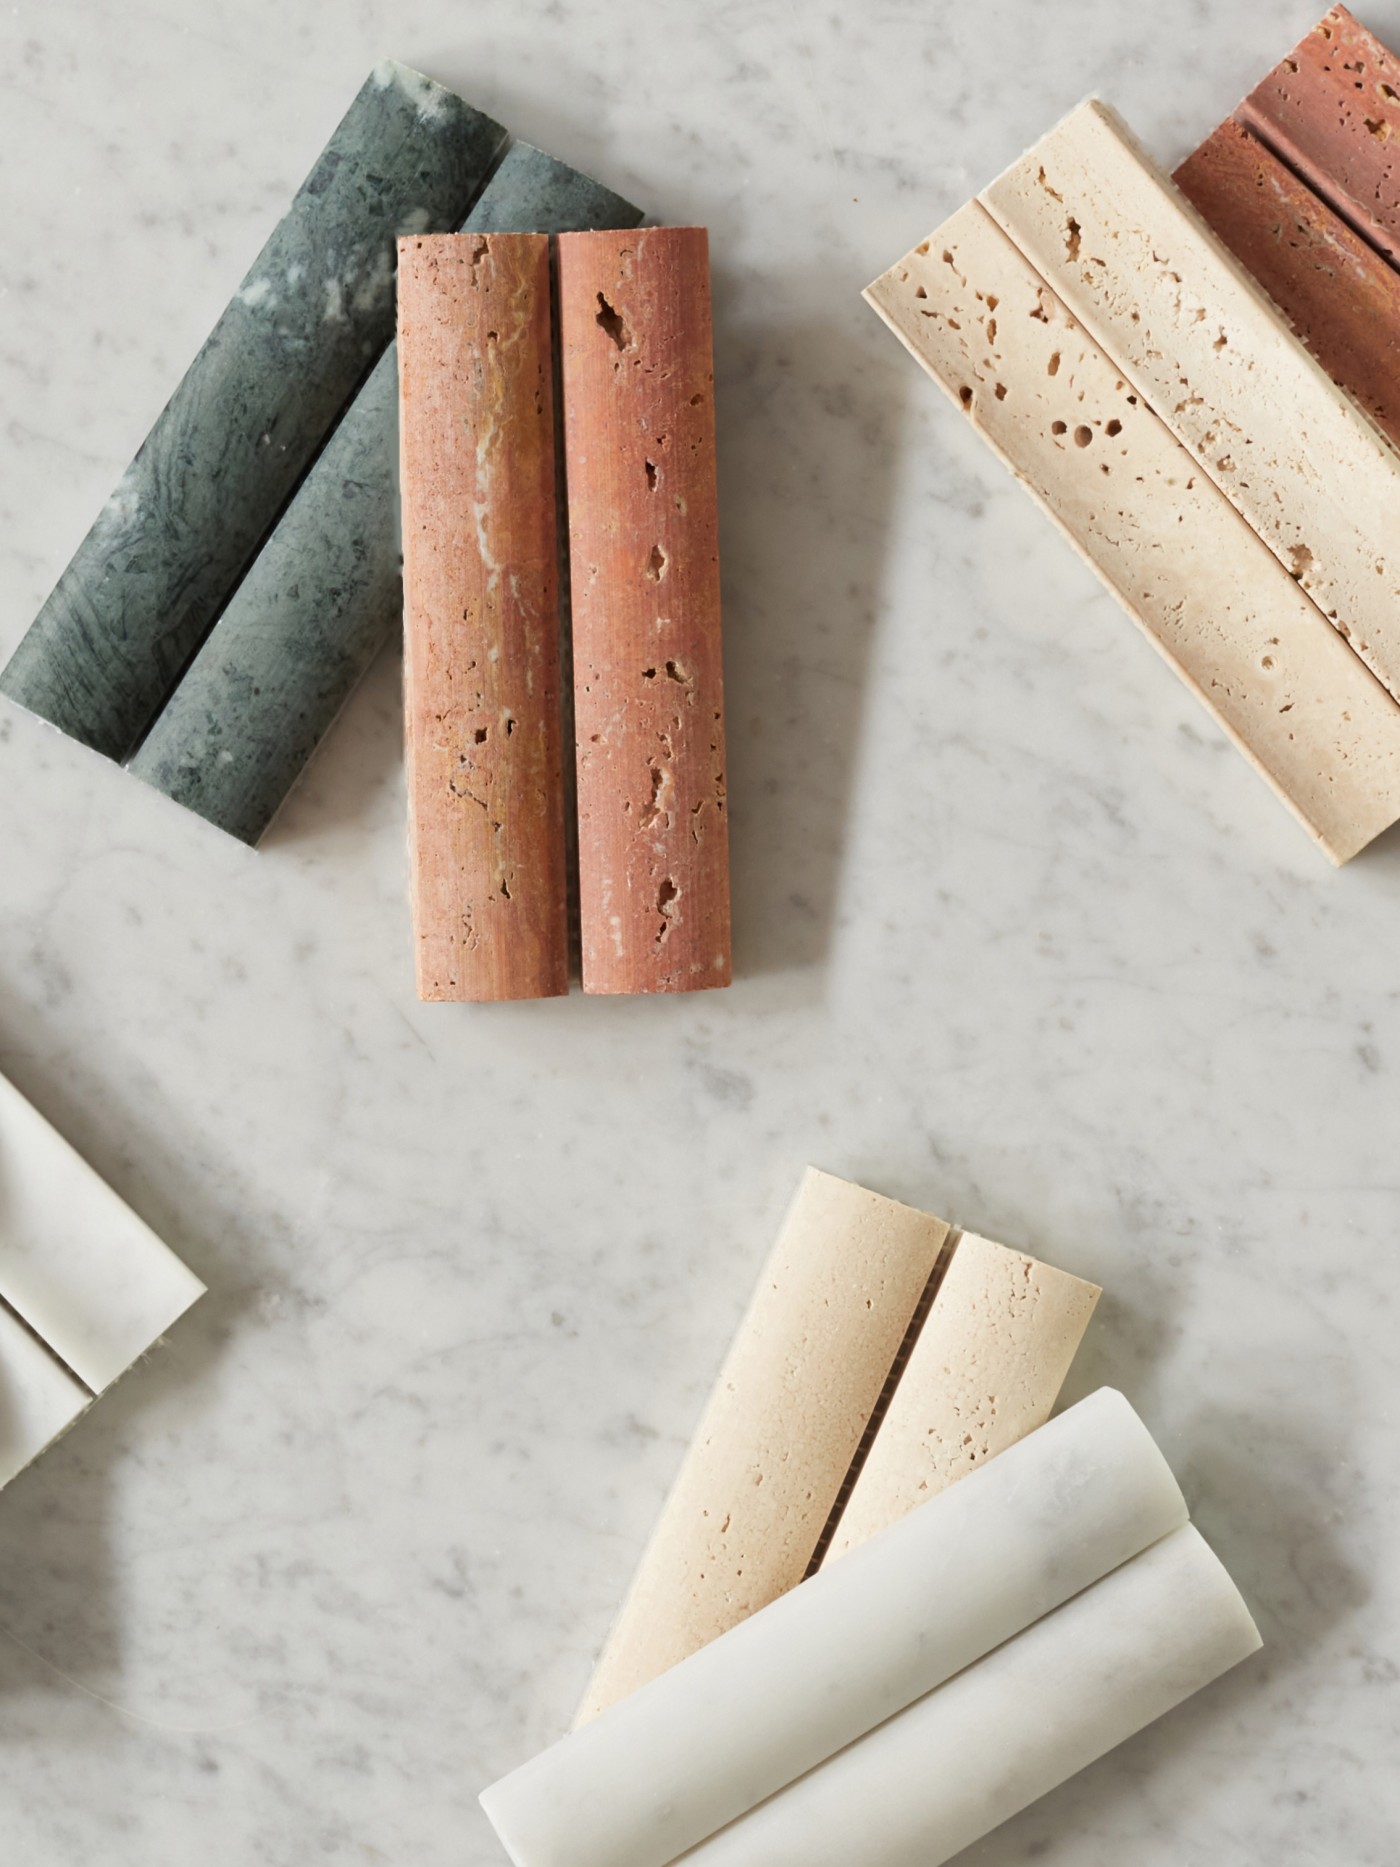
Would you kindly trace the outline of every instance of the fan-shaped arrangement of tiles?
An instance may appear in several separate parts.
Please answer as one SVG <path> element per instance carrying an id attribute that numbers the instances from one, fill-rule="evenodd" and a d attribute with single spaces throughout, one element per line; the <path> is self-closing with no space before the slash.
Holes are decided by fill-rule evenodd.
<path id="1" fill-rule="evenodd" d="M 1400 816 L 1400 485 L 1392 366 L 1400 340 L 1400 178 L 1389 140 L 1400 131 L 1400 90 L 1391 56 L 1338 6 L 1179 171 L 1179 190 L 1102 104 L 1087 102 L 869 288 L 867 299 L 1021 479 L 1334 862 L 1344 862 Z"/>

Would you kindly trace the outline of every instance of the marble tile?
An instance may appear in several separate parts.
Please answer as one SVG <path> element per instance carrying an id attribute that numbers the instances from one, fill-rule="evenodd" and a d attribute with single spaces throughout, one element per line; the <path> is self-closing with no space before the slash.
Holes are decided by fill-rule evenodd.
<path id="1" fill-rule="evenodd" d="M 1064 1400 L 1111 1381 L 1130 1397 L 1184 1481 L 1196 1520 L 1259 1618 L 1266 1653 L 978 1845 L 976 1867 L 1393 1867 L 1400 1816 L 1400 1420 L 1396 1420 L 1400 834 L 1332 873 L 860 300 L 860 289 L 1093 88 L 1114 100 L 1163 163 L 1179 161 L 1316 19 L 1312 5 L 988 1 L 976 12 L 891 0 L 854 12 L 617 1 L 607 20 L 567 0 L 368 0 L 331 12 L 289 0 L 32 6 L 0 15 L 0 156 L 30 229 L 0 261 L 0 654 L 16 642 L 367 70 L 387 49 L 667 220 L 712 231 L 737 982 L 691 999 L 419 1007 L 410 970 L 397 657 L 380 657 L 255 856 L 12 708 L 0 720 L 0 1067 L 211 1288 L 169 1342 L 0 1497 L 0 1817 L 9 1856 L 54 1867 L 184 1867 L 196 1852 L 237 1863 L 505 1867 L 475 1794 L 565 1729 L 806 1160 L 1102 1283 L 1106 1289 Z M 1033 77 L 1008 86 L 1003 45 Z"/>

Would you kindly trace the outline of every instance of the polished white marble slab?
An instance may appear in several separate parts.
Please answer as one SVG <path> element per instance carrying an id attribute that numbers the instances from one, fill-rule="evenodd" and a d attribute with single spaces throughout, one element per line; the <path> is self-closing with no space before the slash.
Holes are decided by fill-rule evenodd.
<path id="1" fill-rule="evenodd" d="M 1159 157 L 1179 158 L 1322 8 L 990 0 L 975 10 L 888 0 L 860 9 L 427 0 L 22 3 L 0 13 L 0 654 L 14 644 L 367 69 L 387 52 L 457 85 L 512 127 L 670 219 L 710 224 L 715 260 L 739 983 L 683 1001 L 419 1007 L 410 972 L 396 658 L 385 657 L 257 856 L 10 708 L 0 711 L 0 1067 L 211 1288 L 169 1341 L 0 1498 L 0 1834 L 25 1867 L 184 1867 L 191 1861 L 501 1867 L 475 1793 L 563 1730 L 802 1165 L 809 1159 L 1102 1282 L 1106 1292 L 1065 1399 L 1112 1381 L 1139 1407 L 1258 1618 L 1268 1651 L 976 1848 L 976 1867 L 1393 1867 L 1400 1830 L 1400 1497 L 1399 838 L 1334 874 L 860 300 L 859 289 L 1092 88 L 1114 100 Z M 1377 0 L 1367 21 L 1400 42 L 1398 0 Z"/>

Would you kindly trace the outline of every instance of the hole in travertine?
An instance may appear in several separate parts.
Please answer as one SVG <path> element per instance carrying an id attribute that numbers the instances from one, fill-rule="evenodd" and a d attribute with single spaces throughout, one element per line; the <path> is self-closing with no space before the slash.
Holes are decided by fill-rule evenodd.
<path id="1" fill-rule="evenodd" d="M 1265 654 L 1261 659 L 1261 667 L 1267 670 L 1273 668 L 1274 664 L 1274 660 L 1271 655 Z"/>
<path id="2" fill-rule="evenodd" d="M 618 350 L 626 349 L 631 339 L 622 318 L 607 300 L 601 291 L 597 295 L 598 311 L 596 315 L 596 323 L 613 341 Z"/>
<path id="3" fill-rule="evenodd" d="M 1051 354 L 1047 364 L 1047 374 L 1052 377 L 1058 374 L 1061 363 L 1061 354 L 1058 350 Z"/>
<path id="4" fill-rule="evenodd" d="M 919 285 L 915 291 L 915 297 L 919 299 L 927 299 L 927 292 L 925 286 Z"/>
<path id="5" fill-rule="evenodd" d="M 959 397 L 964 409 L 970 410 L 973 402 L 973 389 L 968 385 L 962 385 L 959 389 Z"/>
<path id="6" fill-rule="evenodd" d="M 1108 421 L 1105 427 L 1105 434 L 1110 437 L 1115 437 L 1121 432 L 1122 424 L 1116 417 Z"/>
<path id="7" fill-rule="evenodd" d="M 657 488 L 658 479 L 657 470 L 654 462 L 647 460 L 645 464 L 645 472 L 648 489 L 653 491 Z"/>
<path id="8" fill-rule="evenodd" d="M 675 905 L 680 893 L 679 886 L 675 878 L 667 876 L 660 884 L 657 897 L 657 910 L 661 918 L 658 929 L 656 942 L 658 947 L 664 943 L 671 930 Z"/>
<path id="9" fill-rule="evenodd" d="M 693 407 L 701 405 L 704 401 L 704 397 L 703 393 L 695 393 L 689 399 L 689 405 Z"/>
<path id="10" fill-rule="evenodd" d="M 986 334 L 989 345 L 995 345 L 997 329 L 997 323 L 995 317 L 989 317 L 986 324 Z"/>
<path id="11" fill-rule="evenodd" d="M 474 732 L 474 743 L 478 745 L 486 744 L 489 733 L 489 728 L 485 727 L 477 727 Z"/>
<path id="12" fill-rule="evenodd" d="M 1081 245 L 1081 230 L 1080 225 L 1074 217 L 1070 216 L 1066 221 L 1065 240 L 1066 252 L 1068 259 L 1073 260 L 1079 256 Z"/>
<path id="13" fill-rule="evenodd" d="M 1076 446 L 1082 448 L 1089 446 L 1093 439 L 1092 429 L 1088 425 L 1081 424 L 1075 427 L 1073 438 Z"/>
<path id="14" fill-rule="evenodd" d="M 655 544 L 652 548 L 646 567 L 646 575 L 650 580 L 659 582 L 663 579 L 666 573 L 668 562 L 666 555 L 659 544 Z"/>
<path id="15" fill-rule="evenodd" d="M 690 676 L 680 662 L 670 658 L 665 664 L 666 677 L 677 684 L 690 685 Z"/>
<path id="16" fill-rule="evenodd" d="M 1296 579 L 1301 580 L 1312 567 L 1314 560 L 1311 550 L 1306 544 L 1302 543 L 1290 547 L 1290 574 Z"/>
<path id="17" fill-rule="evenodd" d="M 1057 419 L 1051 423 L 1051 433 L 1057 436 L 1062 435 L 1067 432 L 1067 424 L 1062 420 Z"/>
<path id="18" fill-rule="evenodd" d="M 995 396 L 998 401 L 1005 400 L 1007 393 L 1006 386 L 1002 383 L 998 381 L 995 385 Z"/>

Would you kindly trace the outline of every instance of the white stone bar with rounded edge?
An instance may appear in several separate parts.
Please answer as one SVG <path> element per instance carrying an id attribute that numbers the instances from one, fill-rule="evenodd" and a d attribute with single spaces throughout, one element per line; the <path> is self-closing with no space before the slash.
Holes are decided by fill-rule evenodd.
<path id="1" fill-rule="evenodd" d="M 1187 1521 L 1186 1506 L 1165 1461 L 1126 1399 L 1103 1388 L 486 1790 L 480 1800 L 517 1867 L 664 1867 Z"/>
<path id="2" fill-rule="evenodd" d="M 1260 1636 L 1230 1576 L 1193 1526 L 1173 1532 L 776 1796 L 684 1857 L 685 1867 L 925 1867 L 938 1867 L 1259 1649 Z"/>
<path id="3" fill-rule="evenodd" d="M 205 1290 L 201 1282 L 5 1078 L 0 1076 L 0 1296 L 86 1387 L 99 1394 L 132 1364 Z"/>

